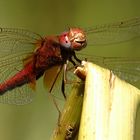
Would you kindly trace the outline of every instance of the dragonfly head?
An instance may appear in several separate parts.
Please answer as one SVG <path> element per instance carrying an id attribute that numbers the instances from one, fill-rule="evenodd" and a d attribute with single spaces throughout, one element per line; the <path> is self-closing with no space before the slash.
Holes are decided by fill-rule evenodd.
<path id="1" fill-rule="evenodd" d="M 83 30 L 79 28 L 70 28 L 68 32 L 66 32 L 62 33 L 59 37 L 59 41 L 62 46 L 69 49 L 69 48 L 74 50 L 78 50 L 77 51 L 82 49 L 87 46 L 86 36 Z"/>

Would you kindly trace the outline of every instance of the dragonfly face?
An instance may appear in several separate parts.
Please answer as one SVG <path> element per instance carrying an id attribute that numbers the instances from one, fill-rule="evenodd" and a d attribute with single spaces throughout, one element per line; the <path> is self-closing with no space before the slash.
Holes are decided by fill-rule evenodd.
<path id="1" fill-rule="evenodd" d="M 87 44 L 85 32 L 81 29 L 79 28 L 69 28 L 71 29 L 67 32 L 63 33 L 59 36 L 59 40 L 60 44 L 66 48 L 78 51 L 84 48 L 84 46 L 85 48 Z"/>

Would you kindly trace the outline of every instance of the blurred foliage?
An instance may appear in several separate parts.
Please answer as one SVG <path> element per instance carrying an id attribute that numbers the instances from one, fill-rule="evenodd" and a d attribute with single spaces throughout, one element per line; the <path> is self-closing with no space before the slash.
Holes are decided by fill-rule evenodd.
<path id="1" fill-rule="evenodd" d="M 76 0 L 78 1 L 72 0 L 71 1 L 63 0 L 60 1 L 56 0 L 0 0 L 0 26 L 5 27 L 13 27 L 24 28 L 38 33 L 42 35 L 51 34 L 57 34 L 64 31 L 70 27 L 80 27 L 88 27 L 99 24 L 104 23 L 109 23 L 115 21 L 132 17 L 140 16 L 140 11 L 139 7 L 140 3 L 138 0 Z M 3 140 L 48 140 L 57 122 L 58 114 L 54 106 L 52 101 L 48 97 L 47 91 L 43 88 L 42 79 L 40 79 L 38 83 L 37 88 L 36 97 L 32 103 L 24 106 L 0 105 L 0 139 Z M 92 51 L 96 55 L 127 55 L 125 56 L 133 55 L 131 56 L 139 55 L 139 49 L 138 44 L 140 44 L 139 40 L 128 42 L 121 45 L 116 43 L 115 47 L 108 46 L 108 48 L 99 48 L 95 46 Z"/>

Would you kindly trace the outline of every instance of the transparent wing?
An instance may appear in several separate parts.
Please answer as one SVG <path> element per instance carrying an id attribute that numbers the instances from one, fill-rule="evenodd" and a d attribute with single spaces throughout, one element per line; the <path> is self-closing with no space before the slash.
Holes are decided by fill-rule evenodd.
<path id="1" fill-rule="evenodd" d="M 7 91 L 4 95 L 0 96 L 0 103 L 10 104 L 21 105 L 27 104 L 31 102 L 34 96 L 35 95 L 33 91 L 29 86 L 30 85 L 25 84 L 27 85 L 24 85 L 20 87 L 18 87 L 14 89 L 11 91 Z"/>
<path id="2" fill-rule="evenodd" d="M 93 56 L 83 55 L 79 55 L 81 59 L 82 58 L 85 58 L 82 56 L 86 56 L 84 57 L 89 59 L 87 60 L 90 61 L 103 67 L 107 68 L 111 70 L 122 79 L 123 79 L 133 84 L 138 81 L 140 80 L 140 57 L 133 58 L 123 57 L 101 57 Z"/>
<path id="3" fill-rule="evenodd" d="M 140 36 L 140 17 L 136 17 L 138 18 L 133 18 L 131 19 L 118 22 L 110 24 L 108 24 L 100 25 L 95 27 L 86 29 L 85 31 L 87 35 L 88 46 L 89 45 L 103 45 L 115 43 L 118 43 L 136 38 Z"/>
<path id="4" fill-rule="evenodd" d="M 32 54 L 36 46 L 35 47 L 36 40 L 40 38 L 40 36 L 36 34 L 26 30 L 20 29 L 1 28 L 0 28 L 0 83 L 1 83 L 8 79 L 17 73 L 22 69 L 23 69 L 23 60 L 27 57 Z M 26 85 L 19 87 L 5 93 L 4 95 L 0 96 L 0 101 L 1 103 L 18 104 L 25 104 L 31 102 L 33 96 L 33 92 L 27 84 Z"/>

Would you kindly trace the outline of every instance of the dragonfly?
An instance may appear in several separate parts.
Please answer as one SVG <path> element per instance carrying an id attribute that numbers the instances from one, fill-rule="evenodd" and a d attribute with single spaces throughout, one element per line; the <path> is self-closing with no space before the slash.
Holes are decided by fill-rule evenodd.
<path id="1" fill-rule="evenodd" d="M 42 36 L 38 34 L 24 29 L 12 28 L 0 28 L 0 102 L 3 103 L 21 105 L 29 103 L 32 101 L 36 87 L 36 82 L 39 78 L 43 76 L 45 85 L 50 87 L 50 91 L 51 91 L 61 72 L 63 71 L 62 85 L 64 85 L 66 78 L 66 73 L 68 65 L 68 62 L 75 67 L 82 62 L 81 61 L 85 56 L 88 57 L 88 55 L 80 55 L 79 51 L 87 47 L 92 46 L 109 44 L 122 42 L 130 40 L 136 38 L 140 37 L 140 17 L 130 19 L 108 24 L 103 25 L 99 25 L 94 27 L 83 29 L 78 27 L 76 28 L 69 28 L 68 30 L 57 35 L 47 36 L 42 37 Z M 136 82 L 140 80 L 140 58 L 116 57 L 99 57 L 92 55 L 87 59 L 97 64 L 110 69 L 116 74 L 126 81 Z M 64 91 L 64 86 L 62 86 L 62 93 Z"/>

